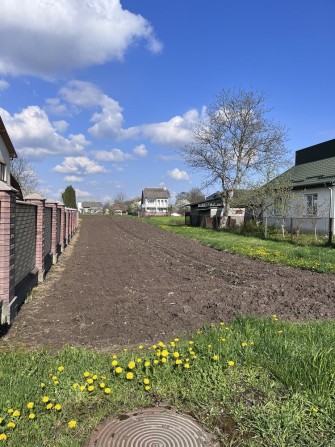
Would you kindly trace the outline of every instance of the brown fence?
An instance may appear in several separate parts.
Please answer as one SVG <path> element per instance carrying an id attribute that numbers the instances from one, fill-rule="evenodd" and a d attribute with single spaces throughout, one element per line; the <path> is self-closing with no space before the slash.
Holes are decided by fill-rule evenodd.
<path id="1" fill-rule="evenodd" d="M 78 226 L 78 210 L 67 208 L 62 204 L 54 201 L 44 199 L 37 194 L 28 195 L 23 202 L 16 199 L 15 190 L 0 181 L 0 323 L 10 323 L 15 316 L 18 308 L 26 297 L 22 290 L 30 290 L 22 285 L 27 283 L 31 280 L 31 284 L 43 281 L 46 271 L 57 262 L 58 256 L 69 243 Z"/>

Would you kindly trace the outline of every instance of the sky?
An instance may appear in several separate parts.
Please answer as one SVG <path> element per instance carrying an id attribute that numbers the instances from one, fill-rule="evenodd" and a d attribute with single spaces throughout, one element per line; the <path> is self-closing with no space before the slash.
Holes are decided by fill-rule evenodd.
<path id="1" fill-rule="evenodd" d="M 76 188 L 77 200 L 111 201 L 121 192 L 129 199 L 140 196 L 144 187 L 167 187 L 173 198 L 177 193 L 201 186 L 206 179 L 204 172 L 194 172 L 184 163 L 179 151 L 191 138 L 191 129 L 203 118 L 207 107 L 221 90 L 239 88 L 264 92 L 267 96 L 266 104 L 272 109 L 268 117 L 288 128 L 287 152 L 292 158 L 296 150 L 335 138 L 335 29 L 334 24 L 335 4 L 334 0 L 234 0 L 32 0 L 2 0 L 0 27 L 0 113 L 17 153 L 31 163 L 40 178 L 39 191 L 47 198 L 61 200 L 61 194 L 69 184 Z M 206 196 L 217 190 L 214 186 L 203 190 Z"/>

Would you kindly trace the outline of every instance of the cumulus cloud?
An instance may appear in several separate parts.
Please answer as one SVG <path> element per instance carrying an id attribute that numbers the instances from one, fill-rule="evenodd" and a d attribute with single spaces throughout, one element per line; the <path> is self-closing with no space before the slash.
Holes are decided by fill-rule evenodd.
<path id="1" fill-rule="evenodd" d="M 65 181 L 74 183 L 78 183 L 83 181 L 83 178 L 78 176 L 70 175 L 66 176 L 62 179 Z"/>
<path id="2" fill-rule="evenodd" d="M 162 45 L 156 38 L 152 27 L 148 21 L 140 15 L 132 13 L 122 8 L 120 0 L 56 0 L 37 0 L 32 2 L 28 0 L 20 0 L 20 8 L 15 1 L 2 1 L 1 8 L 1 16 L 0 39 L 2 43 L 0 50 L 0 73 L 7 74 L 28 74 L 51 78 L 73 69 L 101 64 L 111 60 L 122 60 L 129 46 L 142 39 L 146 40 L 149 51 L 156 53 L 162 50 Z M 36 46 L 38 42 L 38 51 Z"/>
<path id="3" fill-rule="evenodd" d="M 57 125 L 51 123 L 45 111 L 38 106 L 29 106 L 20 112 L 12 115 L 4 109 L 0 108 L 0 115 L 1 115 L 15 147 L 22 155 L 28 158 L 37 160 L 54 155 L 81 154 L 86 146 L 90 144 L 83 134 L 69 134 L 67 138 L 58 133 Z M 64 122 L 60 125 L 64 130 Z"/>
<path id="4" fill-rule="evenodd" d="M 52 124 L 55 129 L 59 132 L 65 132 L 70 124 L 63 120 L 58 120 L 60 121 L 53 121 Z"/>
<path id="5" fill-rule="evenodd" d="M 96 158 L 101 161 L 116 162 L 121 162 L 126 160 L 132 158 L 131 155 L 124 152 L 119 149 L 115 148 L 109 151 L 105 150 L 95 151 L 93 152 L 95 157 Z"/>
<path id="6" fill-rule="evenodd" d="M 87 198 L 92 198 L 93 196 L 93 194 L 87 191 L 84 191 L 76 188 L 75 190 L 77 199 L 81 200 Z"/>
<path id="7" fill-rule="evenodd" d="M 174 169 L 169 171 L 168 172 L 169 177 L 175 180 L 189 180 L 189 176 L 186 171 L 182 171 L 177 168 Z"/>
<path id="8" fill-rule="evenodd" d="M 86 156 L 79 156 L 75 157 L 66 157 L 61 164 L 57 165 L 53 168 L 53 171 L 61 173 L 78 174 L 82 175 L 102 173 L 106 171 L 104 167 L 91 160 Z"/>
<path id="9" fill-rule="evenodd" d="M 142 157 L 146 157 L 148 155 L 148 151 L 145 146 L 144 144 L 140 144 L 133 149 L 133 153 L 138 156 Z"/>
<path id="10" fill-rule="evenodd" d="M 9 83 L 7 81 L 3 80 L 0 79 L 0 92 L 1 90 L 5 90 L 9 87 Z"/>

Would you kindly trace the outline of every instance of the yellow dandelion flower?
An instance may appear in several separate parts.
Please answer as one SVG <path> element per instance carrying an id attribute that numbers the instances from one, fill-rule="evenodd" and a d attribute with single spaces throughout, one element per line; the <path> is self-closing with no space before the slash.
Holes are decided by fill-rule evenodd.
<path id="1" fill-rule="evenodd" d="M 11 414 L 15 417 L 19 417 L 21 414 L 19 410 L 16 410 Z"/>
<path id="2" fill-rule="evenodd" d="M 170 344 L 171 347 L 175 347 L 176 345 L 174 341 L 171 341 Z"/>
<path id="3" fill-rule="evenodd" d="M 47 385 L 44 383 L 40 383 L 40 387 L 43 388 Z"/>
<path id="4" fill-rule="evenodd" d="M 219 359 L 219 355 L 213 355 L 212 359 L 215 361 L 218 361 Z"/>
<path id="5" fill-rule="evenodd" d="M 283 330 L 278 330 L 277 332 L 278 334 L 282 334 L 283 332 Z"/>
<path id="6" fill-rule="evenodd" d="M 133 361 L 130 361 L 128 364 L 128 369 L 134 369 L 136 365 L 137 364 Z"/>
<path id="7" fill-rule="evenodd" d="M 87 390 L 90 392 L 94 391 L 95 388 L 94 385 L 89 385 L 91 386 L 88 386 Z"/>
<path id="8" fill-rule="evenodd" d="M 52 403 L 48 403 L 46 406 L 46 410 L 47 409 L 49 410 L 53 408 L 53 404 Z"/>
<path id="9" fill-rule="evenodd" d="M 54 375 L 50 378 L 54 381 L 58 379 L 57 376 Z"/>
<path id="10" fill-rule="evenodd" d="M 107 387 L 105 388 L 104 389 L 104 393 L 106 394 L 110 394 L 111 392 L 111 388 Z"/>
<path id="11" fill-rule="evenodd" d="M 175 362 L 176 365 L 178 365 L 182 364 L 182 360 L 181 359 L 177 359 Z"/>
<path id="12" fill-rule="evenodd" d="M 91 373 L 87 371 L 86 370 L 83 374 L 85 378 L 89 377 L 91 374 Z"/>
<path id="13" fill-rule="evenodd" d="M 65 366 L 61 365 L 56 369 L 61 372 L 64 371 L 64 367 Z"/>
<path id="14" fill-rule="evenodd" d="M 92 377 L 93 380 L 97 380 L 98 379 L 98 375 L 96 374 L 95 373 Z"/>
<path id="15" fill-rule="evenodd" d="M 235 365 L 235 362 L 233 361 L 229 361 L 227 362 L 228 366 L 230 366 L 231 367 Z"/>
<path id="16" fill-rule="evenodd" d="M 189 341 L 188 343 L 191 345 L 195 344 L 194 343 L 194 341 Z"/>
<path id="17" fill-rule="evenodd" d="M 5 433 L 1 433 L 0 436 L 0 440 L 4 440 L 3 441 L 7 440 L 7 435 Z"/>
<path id="18" fill-rule="evenodd" d="M 252 345 L 253 347 L 254 343 L 253 340 L 252 342 L 251 340 L 250 345 Z"/>
<path id="19" fill-rule="evenodd" d="M 179 338 L 174 338 L 174 342 L 179 342 Z"/>
<path id="20" fill-rule="evenodd" d="M 134 378 L 134 374 L 132 372 L 128 372 L 126 375 L 126 379 L 128 380 L 132 380 Z"/>
<path id="21" fill-rule="evenodd" d="M 7 427 L 10 428 L 14 429 L 16 426 L 17 425 L 13 422 L 11 421 L 7 423 Z"/>
<path id="22" fill-rule="evenodd" d="M 82 391 L 82 393 L 85 389 L 85 386 L 81 385 L 83 386 L 80 386 L 80 391 Z"/>
<path id="23" fill-rule="evenodd" d="M 32 420 L 36 418 L 36 415 L 34 413 L 30 413 L 28 416 L 29 419 Z"/>
<path id="24" fill-rule="evenodd" d="M 62 407 L 61 404 L 56 404 L 54 408 L 56 411 L 61 411 Z"/>
<path id="25" fill-rule="evenodd" d="M 150 391 L 151 388 L 148 384 L 146 387 L 145 385 L 145 390 L 148 391 Z"/>
<path id="26" fill-rule="evenodd" d="M 123 370 L 121 367 L 117 367 L 116 369 L 115 367 L 115 373 L 117 374 L 121 374 Z"/>
<path id="27" fill-rule="evenodd" d="M 141 346 L 140 344 L 138 347 L 139 350 L 142 350 L 143 348 L 142 344 Z"/>
<path id="28" fill-rule="evenodd" d="M 10 414 L 14 412 L 14 409 L 10 408 L 7 410 L 7 414 L 8 413 Z"/>
<path id="29" fill-rule="evenodd" d="M 144 378 L 143 381 L 144 384 L 147 385 L 151 382 L 150 381 L 149 378 Z"/>
<path id="30" fill-rule="evenodd" d="M 176 351 L 176 352 L 173 353 L 173 357 L 175 358 L 179 358 L 180 357 L 180 353 Z"/>
<path id="31" fill-rule="evenodd" d="M 161 360 L 162 363 L 166 363 L 167 362 L 167 358 L 165 357 L 164 356 Z"/>
<path id="32" fill-rule="evenodd" d="M 89 378 L 85 381 L 89 384 L 93 384 L 93 382 L 94 382 L 92 378 Z"/>
<path id="33" fill-rule="evenodd" d="M 114 360 L 111 362 L 112 366 L 117 366 L 118 365 L 118 361 L 116 360 Z"/>
<path id="34" fill-rule="evenodd" d="M 106 386 L 104 382 L 100 382 L 102 383 L 99 383 L 99 387 L 102 389 L 104 389 Z"/>
<path id="35" fill-rule="evenodd" d="M 242 342 L 241 345 L 243 347 L 245 347 L 249 344 L 246 342 Z"/>
<path id="36" fill-rule="evenodd" d="M 72 386 L 74 389 L 77 389 L 79 385 L 77 384 L 79 383 L 73 383 Z"/>
<path id="37" fill-rule="evenodd" d="M 185 363 L 184 366 L 185 369 L 189 369 L 190 368 L 190 364 L 189 363 Z"/>
<path id="38" fill-rule="evenodd" d="M 54 383 L 54 385 L 59 385 L 59 381 L 57 380 L 55 380 Z"/>
<path id="39" fill-rule="evenodd" d="M 113 355 L 112 357 L 113 359 L 117 359 L 117 355 Z"/>
<path id="40" fill-rule="evenodd" d="M 141 358 L 137 358 L 137 363 L 141 363 L 142 361 L 142 359 Z"/>
<path id="41" fill-rule="evenodd" d="M 77 425 L 77 421 L 75 420 L 70 420 L 68 423 L 68 427 L 71 428 L 71 429 L 76 427 Z"/>
<path id="42" fill-rule="evenodd" d="M 165 347 L 165 344 L 163 342 L 159 342 L 158 345 L 161 347 Z"/>
<path id="43" fill-rule="evenodd" d="M 224 322 L 220 322 L 220 325 L 223 326 L 226 324 Z"/>
<path id="44" fill-rule="evenodd" d="M 157 345 L 155 344 L 153 345 L 152 346 L 153 349 L 157 349 Z"/>
<path id="45" fill-rule="evenodd" d="M 212 345 L 210 344 L 208 344 L 208 349 L 211 349 L 212 347 Z"/>
<path id="46" fill-rule="evenodd" d="M 161 356 L 164 357 L 168 357 L 169 353 L 168 350 L 164 350 L 161 352 Z"/>
<path id="47" fill-rule="evenodd" d="M 155 359 L 153 361 L 154 366 L 155 365 L 159 364 L 159 360 Z"/>
<path id="48" fill-rule="evenodd" d="M 149 367 L 150 365 L 150 361 L 145 361 L 144 364 L 145 367 Z"/>
<path id="49" fill-rule="evenodd" d="M 43 396 L 42 398 L 42 402 L 45 403 L 49 402 L 50 398 L 47 396 Z"/>

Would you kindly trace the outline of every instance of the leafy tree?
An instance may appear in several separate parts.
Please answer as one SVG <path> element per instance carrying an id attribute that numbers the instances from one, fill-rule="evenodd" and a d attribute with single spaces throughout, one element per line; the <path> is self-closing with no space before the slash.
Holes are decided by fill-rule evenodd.
<path id="1" fill-rule="evenodd" d="M 11 174 L 17 182 L 22 192 L 23 198 L 27 195 L 32 193 L 37 192 L 37 187 L 39 182 L 39 178 L 36 172 L 30 163 L 23 157 L 19 157 L 12 160 L 10 166 Z"/>
<path id="2" fill-rule="evenodd" d="M 205 187 L 219 183 L 222 193 L 222 199 L 224 206 L 221 226 L 226 226 L 230 207 L 236 189 L 241 186 L 247 177 L 256 177 L 263 173 L 267 166 L 281 166 L 285 153 L 284 143 L 286 139 L 287 129 L 267 118 L 269 111 L 265 104 L 265 96 L 261 93 L 239 89 L 229 90 L 223 89 L 208 108 L 206 117 L 193 128 L 191 142 L 179 150 L 185 161 L 192 169 L 203 171 L 208 175 Z"/>
<path id="3" fill-rule="evenodd" d="M 71 186 L 73 185 L 68 185 L 65 190 L 62 194 L 62 199 L 65 206 L 71 208 L 77 208 L 76 199 L 76 194 L 74 188 Z"/>

